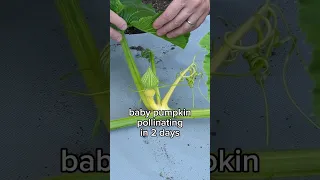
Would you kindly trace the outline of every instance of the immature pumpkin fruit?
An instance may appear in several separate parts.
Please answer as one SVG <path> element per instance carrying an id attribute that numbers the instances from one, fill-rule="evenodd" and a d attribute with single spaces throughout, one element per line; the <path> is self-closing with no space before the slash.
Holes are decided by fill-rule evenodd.
<path id="1" fill-rule="evenodd" d="M 156 91 L 154 90 L 158 87 L 159 81 L 157 77 L 153 72 L 150 66 L 145 73 L 141 78 L 141 81 L 144 88 L 144 95 L 145 95 L 150 106 L 153 110 L 157 110 L 158 109 L 158 105 L 155 103 L 154 98 Z"/>

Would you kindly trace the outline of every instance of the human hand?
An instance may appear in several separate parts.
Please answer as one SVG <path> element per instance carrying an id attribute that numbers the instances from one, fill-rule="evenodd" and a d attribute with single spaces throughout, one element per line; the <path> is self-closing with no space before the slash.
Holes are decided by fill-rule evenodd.
<path id="1" fill-rule="evenodd" d="M 117 27 L 122 30 L 126 30 L 127 28 L 127 24 L 125 20 L 119 16 L 114 12 L 111 9 L 110 11 L 110 23 L 116 26 Z M 110 37 L 114 40 L 118 42 L 120 42 L 122 40 L 122 36 L 121 33 L 120 33 L 111 27 L 110 28 Z"/>
<path id="2" fill-rule="evenodd" d="M 210 0 L 173 0 L 164 12 L 153 24 L 153 26 L 157 31 L 158 36 L 162 36 L 165 35 L 169 38 L 173 38 L 178 36 L 192 31 L 199 27 L 204 21 L 206 17 L 210 11 Z"/>

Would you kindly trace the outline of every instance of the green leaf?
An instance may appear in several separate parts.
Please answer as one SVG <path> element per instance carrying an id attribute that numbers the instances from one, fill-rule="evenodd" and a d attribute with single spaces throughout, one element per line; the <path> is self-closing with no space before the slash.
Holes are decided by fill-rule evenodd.
<path id="1" fill-rule="evenodd" d="M 140 0 L 120 0 L 121 4 L 123 5 L 123 9 L 119 12 L 117 12 L 130 26 L 132 21 L 139 21 L 142 17 L 146 17 L 153 16 L 156 14 L 157 14 L 153 7 L 149 4 L 145 4 Z M 111 0 L 111 2 L 114 1 L 120 1 L 118 0 Z M 113 11 L 113 7 L 111 6 L 110 7 Z"/>
<path id="2" fill-rule="evenodd" d="M 152 55 L 152 51 L 150 49 L 146 49 L 141 52 L 141 57 L 148 59 L 149 62 L 151 62 L 151 59 L 150 59 Z"/>
<path id="3" fill-rule="evenodd" d="M 110 177 L 109 173 L 75 173 L 73 174 L 66 174 L 59 176 L 46 178 L 43 180 L 109 180 L 110 178 Z"/>
<path id="4" fill-rule="evenodd" d="M 202 48 L 206 49 L 207 53 L 205 56 L 203 63 L 203 67 L 206 77 L 207 75 L 207 80 L 206 84 L 208 89 L 208 97 L 210 100 L 210 32 L 208 32 L 200 41 L 199 43 Z"/>
<path id="5" fill-rule="evenodd" d="M 124 7 L 122 3 L 118 0 L 111 0 L 110 2 L 110 6 L 112 10 L 116 13 L 118 13 L 122 11 Z"/>
<path id="6" fill-rule="evenodd" d="M 138 29 L 142 31 L 147 32 L 156 36 L 157 36 L 156 31 L 152 26 L 153 22 L 160 16 L 159 12 L 158 14 L 148 17 L 143 17 L 141 18 L 137 21 L 132 21 L 131 24 Z M 185 48 L 186 44 L 187 45 L 190 34 L 191 33 L 187 33 L 187 34 L 179 36 L 175 38 L 168 38 L 165 36 L 161 36 L 161 38 L 174 44 L 182 48 Z"/>
<path id="7" fill-rule="evenodd" d="M 300 26 L 303 32 L 306 34 L 307 38 L 307 42 L 311 44 L 313 48 L 312 56 L 312 60 L 310 65 L 309 68 L 309 72 L 311 76 L 315 83 L 315 86 L 313 90 L 313 100 L 314 112 L 317 117 L 318 121 L 320 117 L 320 38 L 319 34 L 320 28 L 320 21 L 317 19 L 320 17 L 320 13 L 319 9 L 320 5 L 320 1 L 318 0 L 300 0 L 299 3 L 299 16 Z"/>
<path id="8" fill-rule="evenodd" d="M 153 23 L 161 14 L 161 12 L 157 12 L 153 9 L 151 5 L 142 3 L 142 1 L 140 0 L 111 0 L 110 8 L 114 11 L 120 16 L 127 22 L 129 26 L 132 26 L 140 30 L 154 35 L 157 36 L 156 31 L 157 30 L 153 28 Z M 187 44 L 189 39 L 190 33 L 188 33 L 175 38 L 168 38 L 164 36 L 159 37 L 171 43 L 180 47 L 184 49 Z M 119 10 L 119 2 L 123 8 L 121 11 L 117 11 Z"/>

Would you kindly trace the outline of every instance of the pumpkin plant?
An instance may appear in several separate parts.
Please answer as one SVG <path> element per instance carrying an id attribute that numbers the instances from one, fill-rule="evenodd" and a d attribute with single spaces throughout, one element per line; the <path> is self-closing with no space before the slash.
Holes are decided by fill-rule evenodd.
<path id="1" fill-rule="evenodd" d="M 267 0 L 265 4 L 251 17 L 233 32 L 226 32 L 224 38 L 224 44 L 217 50 L 210 49 L 210 37 L 209 32 L 200 42 L 200 46 L 207 50 L 203 65 L 204 74 L 209 76 L 206 83 L 208 87 L 208 98 L 210 93 L 210 80 L 212 76 L 228 76 L 232 77 L 253 76 L 258 85 L 262 88 L 265 101 L 266 115 L 266 143 L 270 142 L 268 134 L 269 130 L 268 105 L 265 91 L 263 87 L 269 73 L 269 60 L 272 50 L 291 42 L 291 47 L 285 61 L 283 69 L 283 84 L 289 98 L 300 113 L 313 125 L 318 127 L 317 123 L 304 113 L 301 108 L 297 106 L 287 87 L 286 76 L 286 70 L 291 54 L 298 51 L 296 44 L 298 40 L 287 26 L 288 37 L 281 37 L 278 28 L 278 14 L 282 18 L 282 23 L 286 24 L 281 11 L 276 5 Z M 110 121 L 109 100 L 109 61 L 109 44 L 105 47 L 100 56 L 79 5 L 79 0 L 56 0 L 58 8 L 73 50 L 79 65 L 79 69 L 87 86 L 88 92 L 70 92 L 79 95 L 91 96 L 97 106 L 98 116 L 97 124 L 103 121 L 106 127 L 111 130 L 135 125 L 137 120 L 141 120 L 145 117 L 126 117 Z M 260 173 L 251 172 L 241 173 L 211 173 L 211 179 L 234 179 L 270 179 L 274 177 L 320 175 L 320 150 L 303 150 L 287 150 L 267 152 L 254 152 L 260 156 Z M 153 54 L 151 50 L 145 51 L 144 56 L 149 59 L 150 66 L 141 77 L 123 32 L 121 31 L 123 38 L 121 44 L 127 64 L 140 97 L 146 108 L 150 110 L 169 109 L 167 102 L 175 88 L 184 79 L 192 88 L 194 79 L 198 74 L 194 61 L 187 69 L 181 71 L 165 96 L 161 98 L 159 91 L 159 81 L 157 77 Z M 300 26 L 307 35 L 307 39 L 313 47 L 313 59 L 309 67 L 309 72 L 316 85 L 313 92 L 314 98 L 314 112 L 318 118 L 320 114 L 320 78 L 319 74 L 320 62 L 315 59 L 320 58 L 320 39 L 318 34 L 320 26 L 317 20 L 318 8 L 320 4 L 320 0 L 299 0 L 299 6 Z M 149 5 L 145 5 L 139 0 L 110 0 L 110 8 L 127 21 L 129 25 L 147 33 L 156 35 L 156 31 L 152 26 L 153 21 L 162 13 L 156 11 Z M 221 73 L 216 70 L 223 64 L 236 61 L 239 54 L 249 64 L 249 71 L 242 74 L 231 74 Z M 253 45 L 243 46 L 241 39 L 253 28 L 257 33 L 257 43 Z M 162 38 L 184 49 L 188 41 L 189 34 L 172 39 Z M 191 118 L 210 118 L 210 109 L 193 109 Z M 103 174 L 82 174 L 87 179 L 108 179 L 110 174 Z M 53 178 L 57 180 L 79 178 L 78 174 Z M 160 119 L 169 117 L 157 117 Z"/>

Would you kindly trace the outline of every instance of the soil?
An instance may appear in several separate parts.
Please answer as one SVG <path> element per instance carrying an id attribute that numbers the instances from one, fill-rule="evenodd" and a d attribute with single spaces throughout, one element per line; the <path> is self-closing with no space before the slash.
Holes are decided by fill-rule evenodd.
<path id="1" fill-rule="evenodd" d="M 155 7 L 156 11 L 164 11 L 171 2 L 173 0 L 142 0 L 143 3 L 147 4 L 151 4 L 153 7 L 154 9 Z"/>
<path id="2" fill-rule="evenodd" d="M 142 0 L 143 3 L 147 4 L 151 4 L 156 11 L 164 11 L 168 6 L 171 2 L 173 0 Z M 133 28 L 129 28 L 124 32 L 127 34 L 139 34 L 144 33 L 144 32 L 132 27 Z"/>

